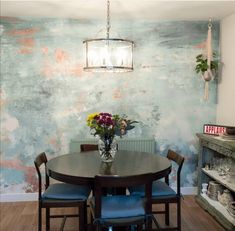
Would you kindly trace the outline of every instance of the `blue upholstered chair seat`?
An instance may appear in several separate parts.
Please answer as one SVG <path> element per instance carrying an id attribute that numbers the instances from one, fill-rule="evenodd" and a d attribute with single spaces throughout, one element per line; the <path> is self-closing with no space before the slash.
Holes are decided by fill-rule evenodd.
<path id="1" fill-rule="evenodd" d="M 123 218 L 138 217 L 145 216 L 145 203 L 144 199 L 139 196 L 125 196 L 120 195 L 118 196 L 106 196 L 102 197 L 102 203 L 101 208 L 102 206 L 101 215 L 101 219 L 114 219 Z M 92 206 L 94 209 L 94 201 L 93 199 Z"/>
<path id="2" fill-rule="evenodd" d="M 90 193 L 90 191 L 89 187 L 85 186 L 69 184 L 65 183 L 58 183 L 50 185 L 42 195 L 42 199 L 52 199 L 71 200 L 86 200 Z"/>
<path id="3" fill-rule="evenodd" d="M 152 187 L 152 198 L 156 197 L 158 198 L 163 197 L 167 197 L 176 196 L 176 192 L 169 186 L 164 182 L 162 181 L 154 181 Z M 143 197 L 145 194 L 144 190 L 144 186 L 136 186 L 138 187 L 133 187 L 129 188 L 131 195 L 139 195 Z"/>

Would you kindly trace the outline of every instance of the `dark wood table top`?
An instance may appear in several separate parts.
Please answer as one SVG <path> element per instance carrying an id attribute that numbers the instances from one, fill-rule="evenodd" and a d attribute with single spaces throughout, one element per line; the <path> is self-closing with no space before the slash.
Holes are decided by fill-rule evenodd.
<path id="1" fill-rule="evenodd" d="M 94 179 L 95 175 L 112 175 L 118 177 L 132 176 L 136 176 L 148 173 L 152 173 L 155 179 L 159 179 L 169 174 L 171 170 L 171 162 L 165 157 L 155 154 L 141 152 L 131 151 L 123 151 L 119 150 L 116 154 L 114 162 L 110 163 L 105 163 L 101 161 L 98 151 L 87 152 L 71 154 L 62 155 L 52 159 L 47 162 L 47 171 L 50 177 L 63 182 L 77 184 L 92 184 Z"/>

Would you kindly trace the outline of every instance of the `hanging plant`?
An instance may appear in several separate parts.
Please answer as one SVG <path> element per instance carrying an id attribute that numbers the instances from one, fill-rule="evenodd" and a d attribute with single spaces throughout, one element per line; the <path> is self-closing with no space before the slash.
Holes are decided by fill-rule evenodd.
<path id="1" fill-rule="evenodd" d="M 200 73 L 203 80 L 205 84 L 204 85 L 204 100 L 208 100 L 209 96 L 209 82 L 214 79 L 214 77 L 218 69 L 218 62 L 216 58 L 216 54 L 212 49 L 212 24 L 211 19 L 209 19 L 208 28 L 207 38 L 206 42 L 205 53 L 201 54 L 199 54 L 196 58 L 196 68 L 195 66 L 196 73 Z"/>
<path id="2" fill-rule="evenodd" d="M 196 68 L 195 66 L 196 73 L 200 73 L 200 74 L 204 75 L 205 72 L 208 71 L 209 67 L 207 58 L 202 54 L 198 54 L 200 55 L 196 56 Z M 210 62 L 210 70 L 214 72 L 214 74 L 217 72 L 218 68 L 218 60 L 216 60 L 217 56 L 215 52 L 213 52 L 213 59 L 215 59 Z"/>

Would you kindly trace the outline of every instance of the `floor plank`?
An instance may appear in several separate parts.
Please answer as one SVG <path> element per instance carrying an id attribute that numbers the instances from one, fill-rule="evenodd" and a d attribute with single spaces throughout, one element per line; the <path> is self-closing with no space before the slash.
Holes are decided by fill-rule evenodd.
<path id="1" fill-rule="evenodd" d="M 4 203 L 0 203 L 0 231 L 37 231 L 37 202 L 8 202 Z M 182 231 L 225 231 L 214 219 L 195 202 L 194 196 L 186 196 L 182 202 Z M 78 231 L 78 218 L 67 218 L 65 226 L 64 231 Z M 62 219 L 56 218 L 58 219 L 51 219 L 51 231 L 55 231 L 59 230 Z M 65 213 L 75 213 L 77 212 L 74 208 L 68 209 L 52 209 L 52 213 L 56 214 Z M 175 224 L 176 216 L 176 206 L 171 206 L 171 224 Z M 163 214 L 157 217 L 160 224 L 164 227 L 164 219 Z M 45 224 L 45 216 L 43 213 L 43 224 Z M 43 231 L 45 230 L 45 225 L 43 225 Z M 157 206 L 157 209 L 160 209 L 160 206 Z M 156 208 L 156 206 L 153 207 Z"/>

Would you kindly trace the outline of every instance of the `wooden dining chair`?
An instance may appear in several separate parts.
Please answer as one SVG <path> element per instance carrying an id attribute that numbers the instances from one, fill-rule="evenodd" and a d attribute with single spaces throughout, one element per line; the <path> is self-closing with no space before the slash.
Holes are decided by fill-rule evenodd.
<path id="1" fill-rule="evenodd" d="M 80 151 L 83 152 L 94 151 L 99 150 L 99 148 L 97 144 L 81 144 L 80 147 Z M 118 149 L 118 143 L 117 145 L 117 151 Z"/>
<path id="2" fill-rule="evenodd" d="M 76 185 L 64 183 L 60 183 L 50 184 L 50 179 L 46 172 L 46 168 L 45 169 L 45 189 L 42 194 L 42 176 L 40 168 L 43 164 L 45 168 L 46 167 L 47 159 L 46 155 L 43 151 L 43 153 L 39 154 L 34 161 L 35 166 L 38 176 L 39 187 L 38 196 L 38 231 L 42 231 L 42 208 L 46 208 L 46 231 L 50 230 L 50 218 L 64 218 L 60 229 L 62 231 L 67 217 L 79 217 L 79 231 L 86 231 L 87 213 L 86 206 L 88 197 L 90 193 L 90 188 L 86 186 L 80 185 Z M 50 208 L 59 208 L 61 207 L 77 207 L 79 211 L 79 214 L 52 215 L 50 213 Z"/>
<path id="3" fill-rule="evenodd" d="M 93 219 L 93 223 L 97 231 L 100 231 L 102 227 L 111 227 L 125 226 L 129 227 L 132 225 L 138 225 L 138 230 L 142 230 L 142 225 L 145 224 L 146 230 L 150 230 L 151 209 L 151 205 L 150 198 L 151 200 L 152 182 L 152 174 L 144 174 L 139 176 L 122 177 L 108 176 L 95 176 L 94 187 L 94 197 L 90 201 L 91 212 Z M 139 185 L 144 185 L 145 197 L 128 195 L 116 195 L 102 196 L 103 189 L 115 187 L 115 188 L 132 186 L 136 186 Z"/>
<path id="4" fill-rule="evenodd" d="M 98 145 L 94 144 L 81 144 L 80 147 L 81 152 L 95 151 L 98 150 Z"/>
<path id="5" fill-rule="evenodd" d="M 157 230 L 176 230 L 181 231 L 181 198 L 180 179 L 181 171 L 184 161 L 184 157 L 174 151 L 170 150 L 169 149 L 167 156 L 168 159 L 175 162 L 178 166 L 177 173 L 177 191 L 175 192 L 169 185 L 169 175 L 165 177 L 165 182 L 163 181 L 158 180 L 153 182 L 152 191 L 152 200 L 151 198 L 152 205 L 157 204 L 165 204 L 165 209 L 161 211 L 152 211 L 153 214 L 165 214 L 165 223 L 168 227 L 166 228 L 160 228 Z M 170 214 L 169 216 L 170 211 L 169 204 L 172 203 L 176 203 L 177 205 L 177 225 L 174 227 L 169 227 L 170 222 Z M 139 195 L 144 196 L 144 190 L 143 186 L 139 186 L 135 187 L 130 187 L 129 190 L 131 195 Z"/>

